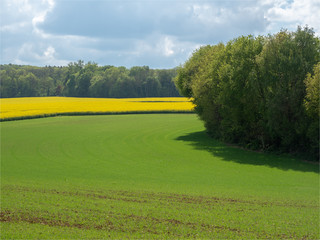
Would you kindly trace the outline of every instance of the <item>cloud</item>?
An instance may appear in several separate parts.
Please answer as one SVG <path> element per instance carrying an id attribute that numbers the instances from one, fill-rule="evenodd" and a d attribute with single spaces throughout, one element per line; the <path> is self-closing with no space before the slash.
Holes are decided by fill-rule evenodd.
<path id="1" fill-rule="evenodd" d="M 68 34 L 104 38 L 144 38 L 156 32 L 176 37 L 183 41 L 208 41 L 210 38 L 220 36 L 221 40 L 226 40 L 230 37 L 234 37 L 238 33 L 243 34 L 250 33 L 253 27 L 255 31 L 260 31 L 264 29 L 266 25 L 266 21 L 263 11 L 259 11 L 253 2 L 247 2 L 244 5 L 241 1 L 234 4 L 227 3 L 222 5 L 220 1 L 141 1 L 102 1 L 93 0 L 89 1 L 57 1 L 55 10 L 49 13 L 45 22 L 39 26 L 44 29 L 49 33 L 60 35 Z"/>
<path id="2" fill-rule="evenodd" d="M 283 28 L 290 30 L 295 30 L 298 24 L 303 26 L 307 24 L 319 34 L 320 19 L 317 15 L 320 10 L 320 3 L 316 0 L 267 0 L 251 1 L 175 0 L 139 0 L 135 1 L 119 0 L 1 0 L 0 4 L 1 28 L 1 63 L 15 63 L 39 65 L 64 65 L 71 61 L 84 60 L 97 62 L 102 65 L 123 65 L 129 67 L 137 65 L 148 65 L 155 68 L 171 68 L 182 64 L 196 48 L 202 45 L 225 42 L 241 35 L 274 33 Z"/>
<path id="3" fill-rule="evenodd" d="M 268 31 L 273 32 L 278 31 L 282 28 L 286 28 L 289 30 L 295 30 L 298 25 L 305 26 L 313 27 L 315 32 L 317 36 L 320 36 L 320 20 L 319 16 L 320 10 L 320 2 L 317 0 L 306 0 L 302 1 L 298 0 L 289 1 L 281 0 L 270 0 L 266 1 L 261 1 L 261 5 L 265 10 L 265 17 L 270 23 L 267 29 Z"/>
<path id="4" fill-rule="evenodd" d="M 42 64 L 63 63 L 64 65 L 66 61 L 54 59 L 55 51 L 53 47 L 45 41 L 45 34 L 38 28 L 38 24 L 45 21 L 47 14 L 54 9 L 54 0 L 45 0 L 39 1 L 33 0 L 8 0 L 6 1 L 1 1 L 1 25 L 0 29 L 2 42 L 1 47 L 1 63 L 32 64 L 36 63 L 38 66 L 40 62 Z"/>
<path id="5" fill-rule="evenodd" d="M 131 37 L 137 37 L 151 30 L 150 19 L 146 19 L 143 8 L 143 2 L 127 1 L 99 1 L 95 0 L 87 1 L 63 1 L 57 1 L 55 11 L 48 14 L 47 21 L 42 23 L 41 27 L 50 33 L 60 35 L 64 35 L 64 34 L 97 37 L 110 37 L 114 38 Z"/>

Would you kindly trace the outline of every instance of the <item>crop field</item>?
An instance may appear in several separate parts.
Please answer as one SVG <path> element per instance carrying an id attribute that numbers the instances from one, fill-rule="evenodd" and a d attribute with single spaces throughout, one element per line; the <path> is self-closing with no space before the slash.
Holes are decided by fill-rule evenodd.
<path id="1" fill-rule="evenodd" d="M 183 114 L 142 114 L 95 116 L 66 116 L 1 122 L 1 206 L 0 219 L 2 239 L 106 239 L 110 238 L 183 239 L 191 238 L 230 239 L 319 239 L 319 166 L 286 156 L 247 151 L 223 144 L 208 137 L 204 130 L 203 124 L 195 114 Z"/>
<path id="2" fill-rule="evenodd" d="M 194 107 L 190 100 L 181 97 L 161 98 L 128 98 L 124 99 L 106 98 L 81 98 L 59 97 L 32 97 L 28 98 L 10 98 L 0 99 L 0 120 L 12 120 L 61 115 L 84 115 L 107 114 L 127 113 L 166 112 L 192 112 Z"/>

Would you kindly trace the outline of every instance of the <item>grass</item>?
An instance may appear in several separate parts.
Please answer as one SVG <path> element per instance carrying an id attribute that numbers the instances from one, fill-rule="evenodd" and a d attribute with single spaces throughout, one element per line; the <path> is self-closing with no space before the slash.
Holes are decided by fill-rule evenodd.
<path id="1" fill-rule="evenodd" d="M 124 99 L 106 98 L 85 98 L 63 97 L 28 97 L 24 98 L 12 98 L 0 99 L 0 121 L 18 120 L 45 117 L 67 115 L 104 115 L 130 113 L 157 113 L 180 112 L 193 112 L 193 105 L 189 99 L 180 97 L 141 98 L 128 98 Z"/>
<path id="2" fill-rule="evenodd" d="M 202 124 L 194 114 L 140 114 L 141 115 L 77 116 L 36 119 L 1 123 L 1 238 L 5 239 L 100 238 L 214 238 L 244 239 L 269 238 L 319 239 L 319 167 L 290 157 L 252 152 L 228 146 L 211 139 L 206 135 Z"/>

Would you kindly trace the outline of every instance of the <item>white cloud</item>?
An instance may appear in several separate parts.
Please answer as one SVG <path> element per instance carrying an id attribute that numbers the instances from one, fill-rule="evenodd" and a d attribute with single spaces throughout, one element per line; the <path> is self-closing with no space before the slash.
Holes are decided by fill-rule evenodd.
<path id="1" fill-rule="evenodd" d="M 139 65 L 147 65 L 151 66 L 155 68 L 170 68 L 178 66 L 184 62 L 190 55 L 195 49 L 200 47 L 200 45 L 193 42 L 185 41 L 181 41 L 173 36 L 166 35 L 162 35 L 159 33 L 154 33 L 147 38 L 142 40 L 137 40 L 133 49 L 133 51 L 127 51 L 121 56 L 128 60 L 123 63 L 130 66 Z M 121 61 L 121 59 L 118 60 Z"/>
<path id="2" fill-rule="evenodd" d="M 41 2 L 45 3 L 45 7 L 42 9 L 34 13 L 34 18 L 33 16 L 32 21 L 33 29 L 36 34 L 41 34 L 39 35 L 44 36 L 43 31 L 42 31 L 38 28 L 38 24 L 42 23 L 45 21 L 47 14 L 53 10 L 55 5 L 55 4 L 54 0 L 44 0 Z"/>
<path id="3" fill-rule="evenodd" d="M 317 0 L 295 0 L 291 1 L 285 0 L 270 0 L 266 2 L 262 1 L 261 2 L 262 7 L 267 7 L 265 14 L 266 19 L 270 22 L 268 29 L 270 31 L 280 31 L 276 28 L 288 28 L 288 30 L 296 30 L 297 26 L 299 25 L 303 26 L 308 25 L 309 27 L 313 27 L 317 35 L 320 36 L 320 16 L 319 18 L 320 10 L 320 2 Z"/>
<path id="4" fill-rule="evenodd" d="M 298 24 L 313 27 L 319 36 L 320 19 L 317 15 L 320 11 L 320 0 L 293 0 L 223 1 L 201 0 L 162 0 L 150 1 L 140 0 L 134 1 L 120 0 L 116 1 L 84 0 L 0 0 L 1 34 L 1 63 L 18 63 L 38 65 L 56 65 L 63 64 L 80 59 L 87 61 L 92 60 L 100 64 L 123 65 L 128 67 L 136 65 L 149 65 L 150 67 L 169 68 L 183 63 L 195 49 L 202 45 L 225 42 L 241 35 L 276 33 L 282 28 L 295 31 Z"/>
<path id="5" fill-rule="evenodd" d="M 48 13 L 53 10 L 55 4 L 54 0 L 5 0 L 1 3 L 6 10 L 2 19 L 5 18 L 0 27 L 3 41 L 3 45 L 1 47 L 1 51 L 3 55 L 1 60 L 9 63 L 26 64 L 40 63 L 41 65 L 46 64 L 58 65 L 59 64 L 66 64 L 65 60 L 56 59 L 56 52 L 53 46 L 55 44 L 53 36 L 48 35 L 38 28 L 38 24 L 44 22 Z"/>
<path id="6" fill-rule="evenodd" d="M 31 43 L 26 43 L 21 46 L 21 48 L 17 51 L 15 60 L 11 63 L 18 64 L 30 64 L 30 60 L 33 61 L 41 63 L 41 65 L 56 65 L 56 66 L 69 64 L 68 63 L 68 61 L 62 60 L 57 59 L 55 55 L 56 55 L 56 53 L 55 48 L 51 46 L 47 47 L 43 45 L 37 46 Z"/>
<path id="7" fill-rule="evenodd" d="M 0 28 L 0 32 L 3 32 L 3 34 L 10 33 L 18 32 L 20 29 L 25 28 L 29 25 L 28 24 L 27 22 L 18 22 L 14 23 L 1 26 Z"/>
<path id="8" fill-rule="evenodd" d="M 7 25 L 8 26 L 13 25 L 20 25 L 24 26 L 27 25 L 35 27 L 36 24 L 45 20 L 47 13 L 53 10 L 55 4 L 53 0 L 41 0 L 43 1 L 35 0 L 1 0 L 1 13 L 2 19 L 1 17 L 2 22 L 1 27 L 3 30 L 8 29 Z"/>
<path id="9" fill-rule="evenodd" d="M 226 18 L 228 18 L 229 13 L 228 13 L 227 9 L 221 8 L 217 8 L 212 5 L 207 4 L 199 5 L 201 4 L 196 4 L 192 6 L 193 17 L 197 20 L 204 24 L 208 25 L 211 24 L 220 24 L 224 22 Z"/>
<path id="10" fill-rule="evenodd" d="M 32 11 L 32 6 L 29 2 L 29 0 L 13 0 L 11 1 L 6 1 L 8 7 L 11 7 L 16 9 L 14 10 L 18 10 L 19 14 L 24 13 Z"/>
<path id="11" fill-rule="evenodd" d="M 165 36 L 157 45 L 157 47 L 164 56 L 168 57 L 173 55 L 174 53 L 175 55 L 174 47 L 175 49 L 175 43 L 174 45 L 173 39 L 167 36 Z"/>
<path id="12" fill-rule="evenodd" d="M 54 59 L 55 49 L 51 46 L 49 46 L 44 52 L 44 56 L 47 58 L 52 59 Z"/>

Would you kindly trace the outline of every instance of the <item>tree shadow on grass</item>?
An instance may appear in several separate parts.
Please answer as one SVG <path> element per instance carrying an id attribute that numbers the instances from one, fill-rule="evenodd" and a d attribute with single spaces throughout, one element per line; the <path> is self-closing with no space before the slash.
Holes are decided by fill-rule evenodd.
<path id="1" fill-rule="evenodd" d="M 193 147 L 198 150 L 204 150 L 210 152 L 213 156 L 218 157 L 226 161 L 230 161 L 242 164 L 256 165 L 267 166 L 272 168 L 276 168 L 287 171 L 288 170 L 319 173 L 319 164 L 314 164 L 302 161 L 302 160 L 286 155 L 279 155 L 271 153 L 263 153 L 251 151 L 232 146 L 227 145 L 211 138 L 204 130 L 200 132 L 195 132 L 185 135 L 177 137 L 176 140 L 188 142 Z"/>

